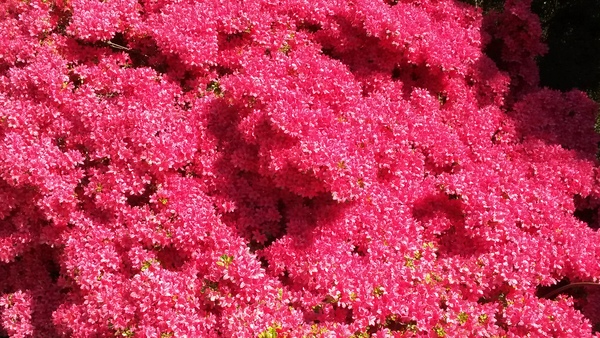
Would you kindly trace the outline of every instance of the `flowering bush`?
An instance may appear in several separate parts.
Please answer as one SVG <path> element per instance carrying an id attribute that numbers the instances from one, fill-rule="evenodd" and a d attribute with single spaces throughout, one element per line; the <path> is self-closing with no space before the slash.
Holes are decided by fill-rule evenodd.
<path id="1" fill-rule="evenodd" d="M 600 278 L 598 219 L 600 188 L 595 151 L 599 137 L 592 132 L 597 106 L 580 91 L 562 92 L 539 88 L 535 58 L 545 52 L 539 22 L 524 0 L 507 0 L 503 11 L 483 15 L 479 8 L 451 0 L 184 1 L 180 0 L 7 0 L 0 3 L 0 227 L 0 317 L 4 333 L 12 337 L 501 337 L 591 337 L 600 319 L 600 290 L 589 285 L 587 294 L 551 291 L 567 283 L 597 282 Z"/>

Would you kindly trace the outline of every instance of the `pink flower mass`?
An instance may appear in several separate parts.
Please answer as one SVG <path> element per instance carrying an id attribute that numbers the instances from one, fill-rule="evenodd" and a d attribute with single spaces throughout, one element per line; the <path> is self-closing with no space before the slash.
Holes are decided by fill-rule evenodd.
<path id="1" fill-rule="evenodd" d="M 507 0 L 502 11 L 483 13 L 481 9 L 455 0 L 219 0 L 0 0 L 0 337 L 308 337 L 600 337 L 600 268 L 598 135 L 593 132 L 598 105 L 580 91 L 561 92 L 540 87 L 535 59 L 546 51 L 538 17 L 531 12 L 529 0 Z M 551 292 L 570 283 L 575 287 L 563 292 Z"/>

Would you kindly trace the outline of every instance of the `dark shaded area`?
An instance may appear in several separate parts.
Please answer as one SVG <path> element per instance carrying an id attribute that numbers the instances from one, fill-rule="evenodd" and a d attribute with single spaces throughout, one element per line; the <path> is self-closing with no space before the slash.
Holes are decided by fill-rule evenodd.
<path id="1" fill-rule="evenodd" d="M 132 207 L 141 207 L 145 205 L 149 205 L 151 196 L 156 193 L 157 187 L 155 183 L 151 183 L 146 185 L 143 193 L 138 195 L 134 195 L 134 194 L 127 196 L 127 204 Z"/>
<path id="2" fill-rule="evenodd" d="M 455 197 L 458 195 L 448 195 L 441 193 L 436 195 L 431 195 L 420 199 L 414 203 L 413 212 L 413 217 L 417 220 L 424 223 L 432 219 L 442 215 L 449 220 L 448 225 L 455 224 L 464 223 L 463 209 L 462 202 Z"/>
<path id="3" fill-rule="evenodd" d="M 405 60 L 395 65 L 392 71 L 391 78 L 396 81 L 401 81 L 403 84 L 403 90 L 404 98 L 408 99 L 414 88 L 423 88 L 428 90 L 432 96 L 438 96 L 438 93 L 441 93 L 444 86 L 443 79 L 444 75 L 441 68 L 433 67 L 430 66 L 425 63 L 419 64 L 414 64 Z"/>
<path id="4" fill-rule="evenodd" d="M 596 230 L 600 229 L 600 224 L 598 218 L 598 210 L 600 206 L 600 201 L 596 198 L 591 196 L 583 197 L 580 195 L 574 195 L 574 202 L 575 210 L 573 214 L 577 219 L 587 224 L 591 229 Z"/>
<path id="5" fill-rule="evenodd" d="M 588 294 L 588 287 L 594 287 L 596 288 L 600 286 L 599 284 L 591 282 L 580 282 L 570 283 L 569 279 L 565 277 L 556 284 L 548 287 L 537 286 L 536 294 L 539 298 L 554 299 L 562 294 L 573 298 L 574 302 L 574 308 L 579 311 L 583 311 Z M 592 323 L 592 325 L 596 325 L 598 323 Z"/>
<path id="6" fill-rule="evenodd" d="M 336 299 L 328 295 L 322 302 L 310 308 L 303 308 L 303 316 L 304 322 L 311 325 L 329 322 L 351 324 L 354 322 L 354 310 L 339 305 Z M 293 306 L 297 308 L 302 308 L 303 306 L 296 302 L 292 302 Z"/>
<path id="7" fill-rule="evenodd" d="M 562 1 L 554 0 L 550 1 L 534 0 L 532 6 L 533 11 L 540 16 L 544 32 L 544 37 L 549 48 L 549 52 L 539 60 L 541 84 L 555 89 L 566 90 L 576 88 L 585 91 L 597 101 L 600 100 L 600 53 L 600 0 L 576 0 Z"/>
<path id="8" fill-rule="evenodd" d="M 181 250 L 178 250 L 171 245 L 164 247 L 158 248 L 155 252 L 158 260 L 163 268 L 170 271 L 178 271 L 185 263 L 189 261 L 189 256 Z"/>
<path id="9" fill-rule="evenodd" d="M 531 9 L 540 17 L 543 30 L 543 37 L 549 49 L 547 54 L 539 58 L 538 63 L 540 74 L 540 85 L 564 91 L 576 88 L 586 92 L 596 101 L 600 101 L 600 41 L 600 0 L 533 0 Z M 493 11 L 502 11 L 504 0 L 460 0 L 460 1 L 483 9 L 484 14 Z M 496 61 L 493 42 L 487 46 L 486 54 Z"/>
<path id="10" fill-rule="evenodd" d="M 484 54 L 494 61 L 499 70 L 508 71 L 509 67 L 507 63 L 502 60 L 502 51 L 504 44 L 502 40 L 498 39 L 492 39 L 492 41 L 487 44 L 483 50 Z"/>
<path id="11" fill-rule="evenodd" d="M 352 252 L 353 255 L 356 255 L 360 257 L 363 257 L 367 256 L 367 250 L 368 248 L 361 244 L 355 244 L 353 249 Z"/>
<path id="12" fill-rule="evenodd" d="M 414 320 L 407 321 L 403 321 L 399 319 L 395 316 L 388 316 L 386 319 L 385 325 L 383 327 L 388 329 L 393 332 L 405 332 L 409 330 L 411 329 L 409 328 L 416 328 L 417 322 Z"/>
<path id="13" fill-rule="evenodd" d="M 13 261 L 9 263 L 0 263 L 0 294 L 10 294 L 19 291 L 31 294 L 31 321 L 33 328 L 32 337 L 40 337 L 59 336 L 52 324 L 52 314 L 63 300 L 63 295 L 59 293 L 60 287 L 58 281 L 61 274 L 61 268 L 59 264 L 61 252 L 61 248 L 53 248 L 45 244 L 41 244 L 20 255 Z M 8 336 L 0 324 L 0 338 Z"/>
<path id="14" fill-rule="evenodd" d="M 570 280 L 568 278 L 564 278 L 555 284 L 549 286 L 545 286 L 539 285 L 536 289 L 536 296 L 540 298 L 547 298 L 548 295 L 552 295 L 555 291 L 570 284 Z"/>
<path id="15" fill-rule="evenodd" d="M 376 334 L 384 329 L 388 329 L 393 333 L 398 333 L 404 336 L 404 334 L 410 333 L 414 334 L 418 332 L 417 321 L 413 320 L 404 319 L 399 316 L 395 315 L 390 315 L 385 318 L 385 323 L 379 323 L 372 326 L 367 326 L 364 331 L 356 331 L 352 337 L 372 337 Z M 346 323 L 350 324 L 351 322 Z"/>

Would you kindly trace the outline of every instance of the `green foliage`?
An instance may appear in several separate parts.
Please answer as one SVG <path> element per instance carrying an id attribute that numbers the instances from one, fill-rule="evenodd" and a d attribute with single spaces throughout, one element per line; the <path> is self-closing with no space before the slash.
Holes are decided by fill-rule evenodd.
<path id="1" fill-rule="evenodd" d="M 233 262 L 234 258 L 235 257 L 225 254 L 224 254 L 220 256 L 219 259 L 216 264 L 223 267 L 229 267 L 229 265 Z"/>
<path id="2" fill-rule="evenodd" d="M 223 96 L 223 92 L 218 81 L 211 81 L 207 86 L 207 91 L 212 91 L 217 97 L 221 97 Z"/>
<path id="3" fill-rule="evenodd" d="M 278 336 L 278 330 L 281 329 L 281 325 L 277 323 L 275 323 L 275 324 L 267 328 L 268 329 L 262 332 L 258 335 L 258 338 L 277 338 Z"/>

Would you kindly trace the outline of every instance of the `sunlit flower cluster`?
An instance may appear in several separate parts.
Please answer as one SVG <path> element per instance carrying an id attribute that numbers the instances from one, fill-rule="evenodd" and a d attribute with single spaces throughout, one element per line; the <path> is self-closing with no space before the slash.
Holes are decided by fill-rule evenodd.
<path id="1" fill-rule="evenodd" d="M 595 151 L 600 137 L 593 132 L 597 105 L 579 91 L 561 92 L 539 87 L 535 58 L 545 52 L 539 22 L 526 1 L 507 0 L 503 11 L 484 14 L 481 9 L 455 0 L 294 0 L 194 1 L 172 0 L 8 0 L 0 2 L 0 283 L 0 334 L 12 337 L 518 337 L 587 337 L 598 336 L 600 291 L 589 285 L 587 298 L 571 291 L 547 297 L 559 284 L 600 281 L 600 244 L 599 227 L 600 185 Z"/>

